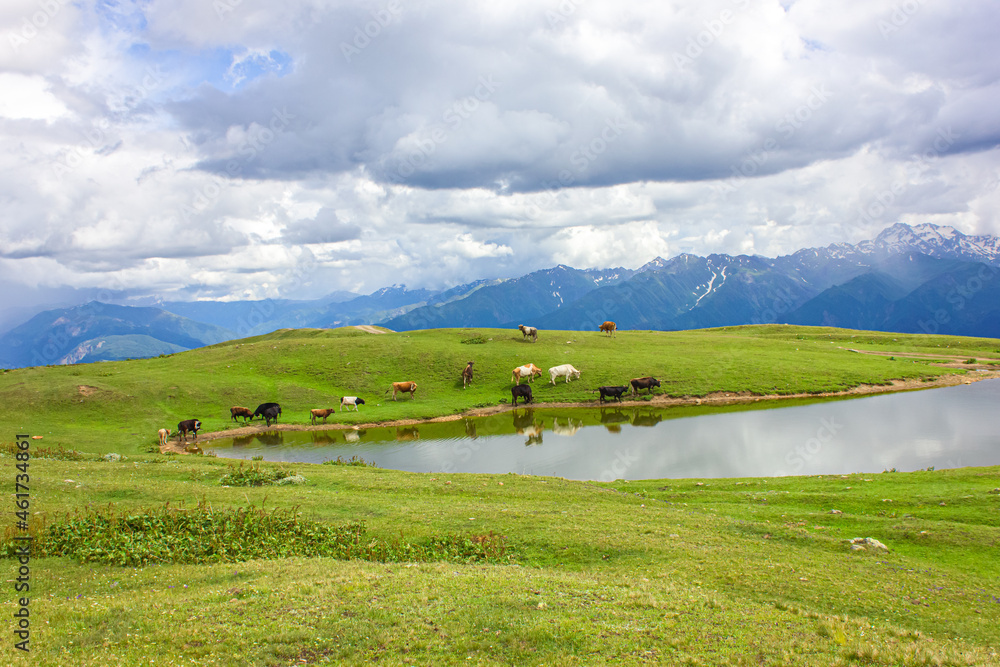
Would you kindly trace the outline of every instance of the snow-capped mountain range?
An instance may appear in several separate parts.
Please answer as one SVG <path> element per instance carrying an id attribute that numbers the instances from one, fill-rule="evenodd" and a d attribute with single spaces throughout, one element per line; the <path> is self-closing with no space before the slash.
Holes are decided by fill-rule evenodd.
<path id="1" fill-rule="evenodd" d="M 333 327 L 357 324 L 380 324 L 394 330 L 455 327 L 515 327 L 521 323 L 549 329 L 594 330 L 605 320 L 615 320 L 619 330 L 640 329 L 672 330 L 759 323 L 788 323 L 882 330 L 1000 337 L 1000 238 L 989 235 L 967 235 L 951 227 L 928 224 L 913 226 L 897 223 L 883 230 L 875 239 L 806 249 L 774 259 L 758 256 L 715 254 L 703 257 L 685 253 L 668 259 L 658 257 L 637 269 L 579 269 L 561 265 L 512 279 L 480 280 L 441 291 L 411 290 L 396 284 L 367 295 L 336 293 L 315 301 L 290 300 L 161 303 L 158 310 L 169 317 L 157 317 L 153 309 L 89 304 L 40 313 L 0 338 L 0 366 L 15 367 L 40 363 L 38 350 L 45 350 L 43 363 L 66 363 L 176 352 L 225 339 L 266 333 L 284 327 Z M 94 311 L 114 312 L 114 318 L 95 318 Z M 79 318 L 89 326 L 72 325 Z"/>

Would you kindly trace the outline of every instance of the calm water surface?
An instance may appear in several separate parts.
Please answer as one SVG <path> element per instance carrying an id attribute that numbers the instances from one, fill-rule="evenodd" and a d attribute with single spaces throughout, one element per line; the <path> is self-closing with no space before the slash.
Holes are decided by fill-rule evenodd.
<path id="1" fill-rule="evenodd" d="M 490 417 L 400 428 L 265 433 L 244 438 L 212 441 L 211 449 L 219 456 L 246 459 L 261 455 L 267 461 L 316 462 L 358 456 L 383 468 L 422 472 L 520 473 L 583 480 L 646 479 L 699 477 L 708 478 L 873 472 L 894 468 L 901 471 L 1000 464 L 1000 421 L 994 417 L 1000 401 L 1000 380 L 986 380 L 967 385 L 842 400 L 815 402 L 788 402 L 725 407 L 522 409 Z"/>

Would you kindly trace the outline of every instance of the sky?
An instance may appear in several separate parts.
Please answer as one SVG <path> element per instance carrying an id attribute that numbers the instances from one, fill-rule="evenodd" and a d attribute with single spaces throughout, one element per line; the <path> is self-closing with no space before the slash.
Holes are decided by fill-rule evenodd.
<path id="1" fill-rule="evenodd" d="M 112 293 L 166 300 L 312 298 L 343 289 L 364 294 L 394 283 L 437 290 L 482 278 L 511 277 L 554 266 L 636 268 L 657 256 L 721 253 L 778 256 L 806 247 L 869 239 L 894 222 L 948 224 L 966 233 L 1000 234 L 1000 59 L 995 35 L 1000 5 L 976 0 L 706 1 L 509 0 L 505 2 L 266 0 L 5 0 L 0 7 L 0 284 L 10 303 L 67 299 L 74 294 Z"/>

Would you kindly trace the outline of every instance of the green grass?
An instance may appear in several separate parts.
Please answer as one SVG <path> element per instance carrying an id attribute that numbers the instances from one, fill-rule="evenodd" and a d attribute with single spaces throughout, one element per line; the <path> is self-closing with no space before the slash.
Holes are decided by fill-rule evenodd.
<path id="1" fill-rule="evenodd" d="M 769 325 L 682 332 L 624 331 L 611 340 L 597 332 L 542 331 L 537 343 L 524 342 L 518 331 L 470 329 L 434 330 L 372 335 L 350 328 L 335 330 L 289 330 L 153 359 L 12 370 L 0 374 L 0 396 L 12 417 L 11 430 L 45 436 L 45 444 L 101 453 L 137 454 L 155 445 L 158 428 L 175 428 L 180 419 L 199 418 L 206 432 L 233 428 L 228 407 L 278 401 L 283 407 L 282 423 L 307 424 L 311 408 L 337 406 L 340 395 L 359 395 L 367 401 L 359 413 L 337 412 L 329 422 L 357 423 L 442 416 L 510 401 L 510 373 L 514 367 L 531 361 L 543 369 L 569 362 L 582 371 L 581 380 L 549 386 L 547 375 L 533 383 L 536 402 L 594 402 L 596 386 L 625 383 L 635 376 L 654 375 L 662 381 L 662 392 L 675 396 L 699 396 L 718 391 L 757 394 L 816 393 L 843 390 L 865 383 L 881 385 L 894 378 L 932 378 L 943 373 L 961 372 L 921 360 L 857 354 L 844 348 L 928 354 L 948 353 L 985 362 L 1000 361 L 1000 340 L 862 332 L 822 328 Z M 392 402 L 385 393 L 393 381 L 416 380 L 419 386 L 414 398 L 406 396 Z M 475 361 L 475 383 L 463 391 L 460 374 L 468 360 Z M 481 344 L 463 344 L 472 339 L 486 340 Z"/>
<path id="2" fill-rule="evenodd" d="M 622 332 L 613 340 L 594 332 L 542 332 L 538 344 L 522 343 L 514 331 L 449 330 L 373 335 L 348 330 L 283 332 L 157 359 L 11 371 L 0 376 L 13 432 L 45 435 L 30 445 L 30 525 L 41 546 L 30 562 L 31 654 L 15 652 L 10 633 L 0 653 L 6 665 L 587 664 L 772 665 L 1000 665 L 1000 466 L 918 472 L 755 479 L 657 480 L 603 484 L 516 475 L 416 474 L 355 465 L 251 463 L 254 476 L 270 480 L 293 470 L 305 484 L 233 487 L 222 483 L 234 462 L 203 456 L 147 454 L 157 428 L 198 416 L 210 431 L 228 427 L 228 406 L 279 400 L 286 420 L 306 424 L 310 407 L 328 407 L 343 393 L 367 398 L 360 414 L 337 413 L 335 421 L 355 422 L 451 414 L 509 398 L 510 369 L 529 360 L 544 368 L 568 361 L 584 372 L 578 383 L 533 386 L 541 402 L 594 400 L 589 388 L 655 373 L 669 394 L 697 396 L 716 391 L 763 393 L 821 392 L 904 377 L 927 378 L 952 370 L 902 356 L 942 354 L 989 363 L 1000 358 L 1000 341 L 773 326 L 670 333 Z M 364 525 L 360 551 L 313 551 L 309 545 L 347 527 Z M 6 553 L 15 534 L 13 449 L 0 446 L 11 504 L 0 544 Z M 392 380 L 419 381 L 415 400 L 386 401 L 382 394 Z M 231 534 L 235 562 L 214 562 L 212 536 Z M 887 553 L 853 552 L 847 540 L 872 536 L 890 547 Z M 43 532 L 51 531 L 72 549 L 44 557 Z M 3 607 L 13 613 L 15 560 L 9 559 Z M 476 361 L 476 384 L 463 392 L 459 373 L 469 359 Z M 487 537 L 503 544 L 503 559 L 480 558 Z M 896 360 L 845 351 L 849 348 L 895 352 Z M 180 529 L 188 512 L 204 530 Z M 305 546 L 292 549 L 292 534 L 305 536 Z M 140 568 L 112 563 L 157 560 Z"/>
<path id="3" fill-rule="evenodd" d="M 209 457 L 150 457 L 116 462 L 32 460 L 33 524 L 37 530 L 112 507 L 115 514 L 159 521 L 166 503 L 183 512 L 205 507 L 222 516 L 253 510 L 331 529 L 362 521 L 372 543 L 428 545 L 445 536 L 503 535 L 514 561 L 499 564 L 420 557 L 391 561 L 298 556 L 241 562 L 124 567 L 68 557 L 31 560 L 32 654 L 24 658 L 5 645 L 9 664 L 85 665 L 194 664 L 593 664 L 1000 665 L 1000 571 L 996 557 L 1000 533 L 1000 467 L 806 478 L 671 480 L 602 484 L 513 475 L 415 474 L 364 467 L 295 464 L 305 486 L 224 488 L 219 483 L 230 463 Z M 847 539 L 871 536 L 889 545 L 889 553 L 851 552 Z M 4 601 L 9 610 L 15 594 L 8 584 Z"/>

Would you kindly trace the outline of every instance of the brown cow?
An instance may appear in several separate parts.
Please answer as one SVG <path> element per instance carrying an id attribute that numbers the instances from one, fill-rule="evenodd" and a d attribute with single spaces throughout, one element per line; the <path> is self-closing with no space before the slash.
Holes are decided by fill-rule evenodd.
<path id="1" fill-rule="evenodd" d="M 462 373 L 463 385 L 463 389 L 467 387 L 468 384 L 470 384 L 473 378 L 473 361 L 469 361 L 466 366 Z"/>
<path id="2" fill-rule="evenodd" d="M 610 336 L 616 336 L 616 326 L 615 322 L 610 321 L 606 321 L 599 326 L 599 331 L 607 333 Z"/>
<path id="3" fill-rule="evenodd" d="M 234 406 L 230 408 L 231 414 L 231 420 L 236 421 L 237 417 L 243 417 L 245 423 L 248 419 L 252 419 L 254 414 L 253 411 L 248 408 L 239 406 Z"/>
<path id="4" fill-rule="evenodd" d="M 322 418 L 324 423 L 326 423 L 327 417 L 335 412 L 335 409 L 331 408 L 325 409 L 310 409 L 311 417 L 311 423 L 315 425 L 317 418 Z"/>
<path id="5" fill-rule="evenodd" d="M 158 432 L 159 440 L 159 444 L 161 447 L 166 445 L 169 436 L 172 430 L 168 429 L 161 428 Z"/>
<path id="6" fill-rule="evenodd" d="M 400 392 L 405 393 L 409 392 L 412 400 L 415 391 L 417 387 L 417 383 L 412 381 L 407 381 L 405 382 L 393 382 L 391 390 L 393 391 L 392 400 L 396 401 L 396 395 Z M 389 390 L 386 390 L 386 395 Z"/>

